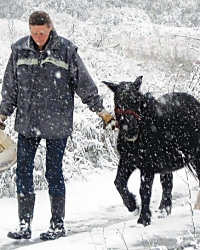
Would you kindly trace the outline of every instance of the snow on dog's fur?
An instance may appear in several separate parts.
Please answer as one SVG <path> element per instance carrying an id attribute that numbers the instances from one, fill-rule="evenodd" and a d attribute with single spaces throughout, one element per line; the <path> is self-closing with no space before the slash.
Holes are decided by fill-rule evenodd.
<path id="1" fill-rule="evenodd" d="M 172 172 L 181 168 L 186 167 L 195 169 L 195 175 L 199 180 L 200 176 L 200 103 L 192 96 L 186 93 L 180 92 L 174 92 L 163 95 L 157 100 L 148 93 L 144 94 L 140 93 L 140 87 L 142 83 L 142 75 L 133 82 L 121 82 L 118 84 L 103 81 L 114 93 L 115 112 L 117 123 L 117 127 L 119 128 L 118 141 L 117 145 L 120 156 L 117 174 L 115 181 L 116 187 L 129 211 L 133 211 L 138 208 L 137 202 L 134 194 L 129 192 L 127 185 L 130 176 L 137 167 L 141 172 L 141 184 L 140 188 L 141 204 L 141 211 L 138 223 L 145 226 L 151 224 L 151 219 L 150 202 L 153 182 L 155 173 L 161 173 L 160 177 L 163 191 L 162 198 L 159 209 L 164 210 L 169 214 L 171 213 L 172 203 L 172 197 L 171 193 L 173 185 L 173 177 Z"/>

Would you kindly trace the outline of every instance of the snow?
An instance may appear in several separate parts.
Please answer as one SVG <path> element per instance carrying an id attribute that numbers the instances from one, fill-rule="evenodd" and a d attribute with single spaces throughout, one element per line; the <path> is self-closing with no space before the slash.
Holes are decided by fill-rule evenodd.
<path id="1" fill-rule="evenodd" d="M 8 232 L 18 227 L 17 202 L 15 197 L 4 197 L 0 199 L 0 249 L 36 249 L 103 250 L 145 250 L 200 249 L 197 243 L 200 235 L 200 211 L 193 209 L 198 191 L 198 183 L 184 169 L 174 173 L 173 203 L 172 214 L 162 219 L 157 211 L 161 197 L 161 187 L 158 174 L 154 182 L 151 202 L 152 216 L 152 225 L 145 227 L 137 224 L 138 214 L 134 212 L 130 213 L 124 205 L 114 185 L 114 181 L 116 173 L 117 157 L 110 143 L 110 137 L 111 131 L 105 131 L 104 136 L 113 162 L 109 162 L 102 154 L 100 158 L 102 168 L 90 168 L 89 162 L 83 161 L 89 171 L 82 172 L 82 177 L 75 174 L 85 170 L 74 158 L 75 152 L 67 151 L 64 163 L 67 179 L 66 188 L 66 210 L 65 225 L 68 236 L 54 241 L 44 242 L 39 239 L 39 234 L 47 230 L 50 218 L 50 205 L 47 190 L 36 191 L 36 200 L 31 240 L 12 240 L 6 237 Z M 111 102 L 112 94 L 101 84 L 102 80 L 120 81 L 125 80 L 133 80 L 140 75 L 144 76 L 143 90 L 153 91 L 158 95 L 181 86 L 182 90 L 190 91 L 186 84 L 181 82 L 186 75 L 181 70 L 188 67 L 186 63 L 199 60 L 199 41 L 191 38 L 199 38 L 200 28 L 191 29 L 153 25 L 145 13 L 136 9 L 122 8 L 112 10 L 112 16 L 109 9 L 98 13 L 85 23 L 65 13 L 52 13 L 56 29 L 60 35 L 67 37 L 79 46 L 79 52 L 96 83 L 103 98 L 106 108 L 113 110 Z M 7 20 L 1 19 L 2 28 L 0 32 L 0 76 L 2 76 L 10 53 L 10 44 L 22 36 L 27 35 L 28 31 L 27 22 L 20 20 Z M 77 131 L 73 138 L 80 137 L 78 146 L 82 143 L 92 143 L 101 149 L 100 133 L 99 130 L 91 140 L 82 139 L 81 135 L 87 132 L 87 125 L 93 132 L 97 128 L 95 115 L 80 104 L 80 100 L 78 98 L 75 113 L 74 121 Z M 140 178 L 139 170 L 131 176 L 129 183 L 130 190 L 137 195 L 138 202 L 140 202 L 139 192 Z M 13 131 L 13 116 L 6 122 L 12 126 L 7 126 L 6 131 L 16 141 L 16 135 Z M 167 63 L 176 61 L 176 67 L 183 58 L 185 60 L 181 66 L 172 72 L 172 68 Z M 69 174 L 74 174 L 75 178 L 69 179 Z M 39 167 L 41 163 L 41 158 L 37 158 Z M 85 131 L 80 124 L 85 126 Z M 119 23 L 113 24 L 113 20 Z"/>
<path id="2" fill-rule="evenodd" d="M 151 225 L 146 227 L 137 224 L 138 214 L 134 212 L 130 213 L 123 204 L 120 196 L 115 188 L 114 181 L 117 170 L 102 169 L 92 175 L 88 176 L 87 181 L 80 181 L 72 182 L 66 185 L 66 208 L 65 227 L 68 232 L 67 236 L 54 241 L 44 242 L 39 239 L 39 234 L 47 230 L 50 218 L 50 206 L 47 190 L 36 191 L 36 201 L 33 221 L 32 226 L 33 235 L 31 240 L 14 240 L 7 238 L 7 232 L 18 227 L 17 210 L 17 203 L 16 198 L 5 198 L 0 199 L 0 249 L 10 250 L 13 249 L 66 249 L 75 250 L 79 249 L 84 250 L 103 250 L 107 249 L 120 250 L 127 249 L 131 250 L 154 249 L 181 249 L 180 246 L 185 246 L 185 249 L 196 249 L 189 247 L 189 243 L 196 242 L 195 236 L 199 236 L 200 231 L 199 229 L 200 223 L 199 219 L 200 211 L 192 209 L 198 192 L 197 184 L 193 177 L 183 170 L 174 173 L 173 206 L 172 213 L 169 217 L 160 218 L 157 210 L 161 196 L 161 188 L 159 180 L 159 175 L 156 175 L 153 187 L 153 192 L 151 202 L 151 207 L 153 216 Z M 139 193 L 140 176 L 139 171 L 135 171 L 131 177 L 129 184 L 130 190 L 136 194 L 139 202 Z M 191 192 L 191 198 L 189 195 L 189 189 Z M 194 227 L 196 231 L 194 235 Z"/>

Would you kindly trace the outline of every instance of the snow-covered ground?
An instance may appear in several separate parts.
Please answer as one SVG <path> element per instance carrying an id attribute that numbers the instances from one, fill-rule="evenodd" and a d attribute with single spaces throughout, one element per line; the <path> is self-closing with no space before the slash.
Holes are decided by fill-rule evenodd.
<path id="1" fill-rule="evenodd" d="M 183 170 L 174 173 L 173 205 L 172 214 L 164 218 L 158 218 L 159 214 L 156 211 L 160 202 L 161 192 L 161 188 L 159 180 L 159 175 L 156 176 L 153 188 L 153 193 L 151 202 L 152 216 L 153 214 L 152 225 L 145 227 L 137 224 L 138 215 L 134 213 L 130 213 L 122 203 L 121 198 L 115 188 L 113 182 L 116 174 L 116 170 L 111 171 L 104 169 L 88 177 L 87 181 L 78 181 L 67 184 L 66 207 L 66 211 L 65 226 L 68 232 L 66 237 L 53 241 L 44 242 L 39 239 L 39 234 L 48 228 L 50 216 L 50 208 L 47 191 L 37 191 L 34 217 L 32 227 L 33 235 L 31 240 L 12 240 L 7 237 L 7 232 L 16 228 L 18 224 L 17 211 L 17 203 L 16 198 L 5 198 L 0 199 L 0 249 L 4 250 L 19 249 L 48 249 L 91 250 L 144 250 L 155 249 L 159 250 L 174 249 L 197 249 L 189 247 L 189 243 L 197 241 L 200 234 L 200 222 L 199 218 L 200 214 L 200 210 L 193 210 L 193 206 L 198 192 L 197 184 L 195 180 Z M 131 177 L 129 184 L 130 190 L 138 195 L 139 185 L 140 182 L 139 171 L 136 171 Z"/>

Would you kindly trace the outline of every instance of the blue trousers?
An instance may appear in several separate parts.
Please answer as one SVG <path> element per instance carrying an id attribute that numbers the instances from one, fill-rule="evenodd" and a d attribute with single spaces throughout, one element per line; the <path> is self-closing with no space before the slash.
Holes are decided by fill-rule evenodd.
<path id="1" fill-rule="evenodd" d="M 17 165 L 16 174 L 17 178 L 16 179 L 17 193 L 21 193 L 25 195 L 27 194 L 34 193 L 34 184 L 33 180 L 34 160 L 36 151 L 40 142 L 41 138 L 27 138 L 20 134 L 18 135 L 17 154 Z M 65 186 L 63 174 L 62 169 L 62 162 L 65 148 L 67 142 L 67 138 L 63 138 L 61 139 L 46 139 L 46 169 L 45 176 L 47 180 L 49 189 L 49 194 L 54 197 L 63 196 L 65 195 Z"/>

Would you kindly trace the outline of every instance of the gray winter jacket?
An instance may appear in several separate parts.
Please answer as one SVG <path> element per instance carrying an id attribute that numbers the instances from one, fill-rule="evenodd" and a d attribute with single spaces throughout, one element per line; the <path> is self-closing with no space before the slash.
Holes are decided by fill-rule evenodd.
<path id="1" fill-rule="evenodd" d="M 67 137 L 72 133 L 73 121 L 74 99 L 75 91 L 85 105 L 86 103 L 92 112 L 99 112 L 104 108 L 96 86 L 93 81 L 82 61 L 77 53 L 77 47 L 68 40 L 57 35 L 55 31 L 52 31 L 48 42 L 44 50 L 40 51 L 35 48 L 34 42 L 30 36 L 22 38 L 11 46 L 12 51 L 4 76 L 2 90 L 2 99 L 0 107 L 0 114 L 10 116 L 16 108 L 15 130 L 19 133 L 27 137 L 54 138 L 63 138 Z"/>

